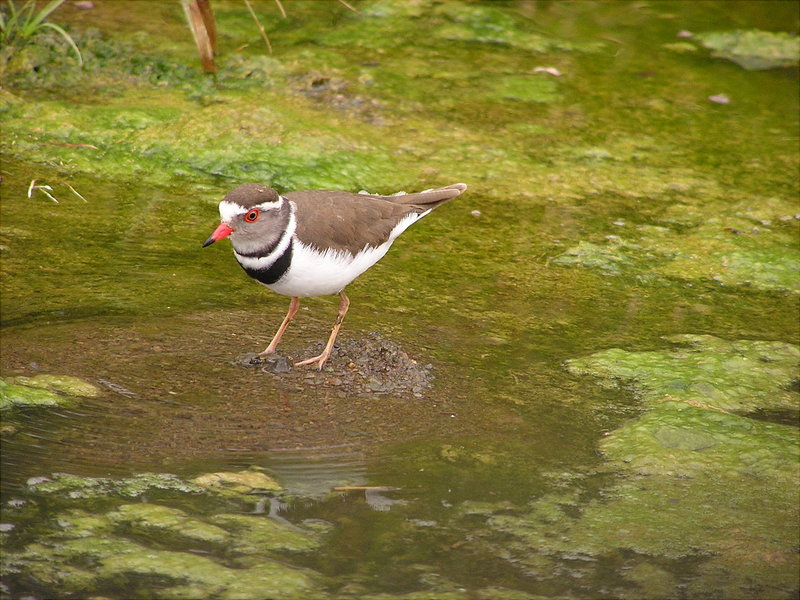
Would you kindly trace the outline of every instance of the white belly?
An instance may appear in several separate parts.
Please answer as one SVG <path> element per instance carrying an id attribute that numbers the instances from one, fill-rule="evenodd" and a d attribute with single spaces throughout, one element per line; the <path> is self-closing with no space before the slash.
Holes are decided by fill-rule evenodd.
<path id="1" fill-rule="evenodd" d="M 296 240 L 294 242 L 291 265 L 283 277 L 274 283 L 264 285 L 276 293 L 288 296 L 309 297 L 336 294 L 383 257 L 389 249 L 394 240 L 391 239 L 377 247 L 368 247 L 356 256 L 346 252 L 328 250 L 321 252 Z"/>

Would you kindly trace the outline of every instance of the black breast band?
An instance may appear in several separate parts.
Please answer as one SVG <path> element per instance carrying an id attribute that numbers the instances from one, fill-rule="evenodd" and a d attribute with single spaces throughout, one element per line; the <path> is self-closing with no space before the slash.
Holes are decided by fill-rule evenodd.
<path id="1" fill-rule="evenodd" d="M 288 270 L 291 263 L 292 255 L 292 249 L 293 245 L 291 240 L 286 249 L 271 266 L 265 269 L 252 269 L 241 265 L 249 276 L 264 284 L 269 285 L 278 281 Z"/>

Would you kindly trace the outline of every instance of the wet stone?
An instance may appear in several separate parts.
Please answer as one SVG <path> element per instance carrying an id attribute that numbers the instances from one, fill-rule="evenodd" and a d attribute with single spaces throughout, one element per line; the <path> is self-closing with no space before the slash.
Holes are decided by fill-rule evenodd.
<path id="1" fill-rule="evenodd" d="M 262 371 L 277 374 L 289 373 L 291 371 L 293 366 L 286 356 L 280 355 L 274 355 L 262 360 Z"/>
<path id="2" fill-rule="evenodd" d="M 246 354 L 233 361 L 236 365 L 251 368 L 255 367 L 264 373 L 274 375 L 278 384 L 282 389 L 293 390 L 319 386 L 338 389 L 340 393 L 370 395 L 412 395 L 419 398 L 431 387 L 433 366 L 429 363 L 419 364 L 398 344 L 385 338 L 375 331 L 363 337 L 349 340 L 335 346 L 322 372 L 317 372 L 314 366 L 295 368 L 292 363 L 305 357 L 319 355 L 325 346 L 321 341 L 291 357 L 279 349 L 275 354 L 262 359 L 253 353 Z"/>
<path id="3" fill-rule="evenodd" d="M 220 472 L 204 474 L 192 480 L 194 484 L 211 491 L 224 491 L 235 493 L 247 494 L 256 491 L 278 491 L 282 489 L 279 483 L 267 474 L 254 470 L 246 470 L 238 472 Z"/>

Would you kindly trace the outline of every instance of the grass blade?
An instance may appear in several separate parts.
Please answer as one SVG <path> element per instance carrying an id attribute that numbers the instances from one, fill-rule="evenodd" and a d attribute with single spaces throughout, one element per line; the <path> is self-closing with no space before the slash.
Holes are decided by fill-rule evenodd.
<path id="1" fill-rule="evenodd" d="M 48 27 L 54 30 L 60 34 L 64 39 L 72 48 L 76 54 L 79 62 L 79 66 L 83 66 L 83 61 L 82 56 L 79 49 L 69 34 L 61 27 L 55 24 L 49 22 L 41 23 L 41 28 Z"/>

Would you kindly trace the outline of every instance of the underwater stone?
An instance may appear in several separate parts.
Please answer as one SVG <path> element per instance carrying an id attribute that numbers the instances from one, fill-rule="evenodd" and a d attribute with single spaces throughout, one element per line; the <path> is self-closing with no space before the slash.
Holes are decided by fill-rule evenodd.
<path id="1" fill-rule="evenodd" d="M 796 66 L 800 60 L 800 37 L 783 32 L 771 32 L 756 30 L 734 30 L 732 31 L 710 32 L 698 34 L 696 38 L 707 48 L 713 51 L 713 56 L 730 60 L 747 70 L 762 70 L 775 68 Z"/>
<path id="2" fill-rule="evenodd" d="M 797 378 L 798 347 L 789 343 L 742 340 L 731 342 L 710 335 L 675 335 L 665 339 L 685 347 L 658 351 L 630 352 L 616 348 L 602 351 L 585 358 L 566 361 L 567 369 L 575 375 L 593 375 L 606 387 L 614 387 L 625 381 L 635 386 L 645 402 L 678 401 L 713 409 L 749 412 L 761 409 L 797 409 L 800 405 L 800 395 L 789 391 L 792 381 Z"/>
<path id="3" fill-rule="evenodd" d="M 119 506 L 116 511 L 108 513 L 107 517 L 112 521 L 118 524 L 125 525 L 132 533 L 171 539 L 180 541 L 219 545 L 229 541 L 229 534 L 225 530 L 194 518 L 181 510 L 161 505 L 145 503 L 139 503 Z"/>
<path id="4" fill-rule="evenodd" d="M 103 515 L 92 514 L 80 509 L 75 509 L 59 515 L 57 522 L 65 537 L 76 538 L 83 538 L 93 536 L 104 535 L 113 528 L 113 523 L 107 516 Z"/>
<path id="5" fill-rule="evenodd" d="M 71 403 L 71 400 L 47 390 L 11 383 L 0 379 L 0 409 L 7 409 L 17 407 L 53 407 Z"/>
<path id="6" fill-rule="evenodd" d="M 223 472 L 211 473 L 199 476 L 192 480 L 194 484 L 213 491 L 225 491 L 235 493 L 248 493 L 255 490 L 277 491 L 281 491 L 282 487 L 272 478 L 264 473 L 259 471 L 250 471 L 247 470 L 238 472 Z"/>
<path id="7" fill-rule="evenodd" d="M 223 566 L 206 557 L 188 553 L 168 551 L 149 550 L 110 557 L 102 562 L 98 570 L 101 579 L 111 581 L 118 585 L 128 582 L 133 585 L 144 578 L 159 578 L 163 585 L 147 590 L 157 598 L 213 597 L 228 600 L 251 598 L 272 598 L 276 600 L 319 598 L 322 593 L 318 587 L 313 573 L 285 566 L 277 562 L 264 558 L 258 566 L 247 569 L 231 569 Z"/>
<path id="8" fill-rule="evenodd" d="M 171 474 L 142 473 L 129 478 L 116 479 L 104 478 L 83 477 L 64 473 L 54 473 L 51 480 L 45 477 L 36 479 L 32 484 L 29 480 L 29 486 L 39 493 L 58 495 L 73 499 L 117 496 L 130 497 L 138 497 L 151 490 L 169 490 L 186 493 L 203 493 L 204 488 L 182 480 Z"/>
<path id="9" fill-rule="evenodd" d="M 532 501 L 526 509 L 490 515 L 486 522 L 490 532 L 481 534 L 495 554 L 531 576 L 547 578 L 560 559 L 581 559 L 588 566 L 595 560 L 629 552 L 672 560 L 704 558 L 700 568 L 706 575 L 692 580 L 693 597 L 742 597 L 743 590 L 772 590 L 774 597 L 788 597 L 786 590 L 796 590 L 797 572 L 785 566 L 797 560 L 797 465 L 800 458 L 795 427 L 755 420 L 723 411 L 719 404 L 748 411 L 763 406 L 797 406 L 798 394 L 785 389 L 796 375 L 798 347 L 789 344 L 740 340 L 732 342 L 706 335 L 685 335 L 666 338 L 689 347 L 653 352 L 628 352 L 616 348 L 567 363 L 570 372 L 594 375 L 610 387 L 629 381 L 640 393 L 648 411 L 610 433 L 598 445 L 617 473 L 617 480 L 604 487 L 598 497 L 585 502 L 565 503 L 552 494 Z M 654 586 L 665 597 L 678 596 L 680 582 L 658 567 L 641 564 L 628 575 L 641 589 L 626 597 L 639 597 L 638 591 Z"/>
<path id="10" fill-rule="evenodd" d="M 40 374 L 32 377 L 21 376 L 14 378 L 14 382 L 26 386 L 45 389 L 71 396 L 84 397 L 96 397 L 100 395 L 100 389 L 93 385 L 83 380 L 76 377 L 61 375 Z"/>
<path id="11" fill-rule="evenodd" d="M 304 552 L 316 549 L 320 544 L 315 534 L 291 525 L 281 523 L 264 515 L 251 515 L 221 514 L 213 516 L 210 520 L 232 532 L 230 547 L 233 552 L 250 555 L 262 555 L 267 552 L 275 551 Z"/>
<path id="12" fill-rule="evenodd" d="M 746 475 L 778 481 L 789 481 L 794 475 L 800 454 L 796 445 L 796 430 L 789 426 L 763 422 L 675 402 L 665 402 L 656 406 L 636 420 L 630 422 L 610 434 L 601 444 L 602 451 L 610 458 L 623 463 L 624 468 L 648 475 L 679 475 L 685 477 L 701 477 L 717 470 L 732 475 Z"/>
<path id="13" fill-rule="evenodd" d="M 70 405 L 75 403 L 75 397 L 95 397 L 99 395 L 100 391 L 97 387 L 76 377 L 44 374 L 40 374 L 32 377 L 20 376 L 0 381 L 0 410 L 15 407 L 25 407 L 44 406 L 49 407 Z"/>

